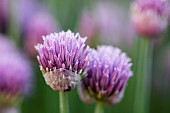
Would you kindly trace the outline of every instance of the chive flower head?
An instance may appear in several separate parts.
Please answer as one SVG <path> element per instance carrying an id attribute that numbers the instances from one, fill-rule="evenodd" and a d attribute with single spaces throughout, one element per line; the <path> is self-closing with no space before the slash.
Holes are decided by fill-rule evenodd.
<path id="1" fill-rule="evenodd" d="M 104 46 L 98 46 L 97 51 L 95 50 L 92 51 L 89 56 L 90 56 L 90 63 L 88 67 L 87 75 L 83 81 L 82 82 L 79 88 L 79 94 L 82 100 L 86 102 L 91 102 L 95 100 L 98 101 L 102 101 L 107 103 L 114 104 L 118 102 L 122 99 L 124 92 L 128 79 L 132 76 L 131 67 L 132 63 L 130 63 L 131 59 L 124 53 L 118 48 L 117 48 L 110 46 L 106 46 L 102 45 Z"/>
<path id="2" fill-rule="evenodd" d="M 61 31 L 63 32 L 55 33 L 45 36 L 43 36 L 43 44 L 38 44 L 35 47 L 39 54 L 37 58 L 39 62 L 41 71 L 42 71 L 46 82 L 53 90 L 68 91 L 75 88 L 76 85 L 78 84 L 82 77 L 86 75 L 86 68 L 89 63 L 88 58 L 88 54 L 90 50 L 89 46 L 85 46 L 85 44 L 86 38 L 82 38 L 78 33 L 74 34 L 69 29 L 67 32 Z"/>

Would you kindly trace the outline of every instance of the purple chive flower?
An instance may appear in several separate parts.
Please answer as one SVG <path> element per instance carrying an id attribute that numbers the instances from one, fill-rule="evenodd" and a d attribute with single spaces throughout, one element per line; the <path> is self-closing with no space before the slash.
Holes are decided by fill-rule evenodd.
<path id="1" fill-rule="evenodd" d="M 43 73 L 43 75 L 47 84 L 48 85 L 54 90 L 67 91 L 73 89 L 81 79 L 82 75 L 85 75 L 86 69 L 86 67 L 88 63 L 88 54 L 90 49 L 89 46 L 85 47 L 85 44 L 86 38 L 82 38 L 78 33 L 74 34 L 69 30 L 66 32 L 62 31 L 62 32 L 52 34 L 45 36 L 43 36 L 43 40 L 44 40 L 43 44 L 39 44 L 35 47 L 39 54 L 37 58 L 40 64 L 40 68 Z"/>
<path id="2" fill-rule="evenodd" d="M 29 18 L 29 22 L 23 27 L 25 27 L 24 36 L 25 40 L 24 38 L 24 47 L 26 51 L 30 56 L 35 57 L 37 53 L 38 52 L 34 49 L 34 45 L 38 43 L 42 43 L 43 42 L 42 38 L 39 38 L 43 35 L 46 35 L 57 30 L 58 30 L 57 24 L 53 17 L 48 13 L 42 12 L 38 12 L 34 14 L 30 20 Z"/>
<path id="3" fill-rule="evenodd" d="M 0 106 L 6 104 L 12 104 L 17 101 L 15 100 L 17 99 L 21 96 L 23 96 L 27 94 L 30 87 L 31 77 L 31 69 L 30 64 L 23 55 L 16 50 L 10 48 L 10 47 L 5 49 L 7 50 L 5 51 L 11 51 L 9 52 L 4 52 L 4 49 L 0 49 Z M 2 43 L 5 41 L 1 40 L 0 40 Z M 9 45 L 5 46 L 8 47 L 8 46 Z M 15 48 L 15 47 L 16 46 L 12 47 Z"/>
<path id="4" fill-rule="evenodd" d="M 132 8 L 132 15 L 131 13 L 133 23 L 136 28 L 137 32 L 141 34 L 142 35 L 151 37 L 159 35 L 159 34 L 167 28 L 168 22 L 168 10 L 170 6 L 166 0 L 136 0 L 132 5 L 131 10 Z"/>
<path id="5" fill-rule="evenodd" d="M 123 53 L 119 48 L 115 48 L 111 46 L 99 46 L 97 49 L 97 51 L 93 50 L 90 54 L 90 64 L 88 67 L 87 75 L 83 81 L 79 88 L 79 94 L 82 100 L 86 102 L 92 102 L 93 100 L 102 101 L 107 103 L 114 104 L 118 102 L 122 99 L 124 92 L 128 79 L 132 76 L 131 67 L 132 64 L 130 63 L 131 59 L 127 57 L 126 53 Z"/>

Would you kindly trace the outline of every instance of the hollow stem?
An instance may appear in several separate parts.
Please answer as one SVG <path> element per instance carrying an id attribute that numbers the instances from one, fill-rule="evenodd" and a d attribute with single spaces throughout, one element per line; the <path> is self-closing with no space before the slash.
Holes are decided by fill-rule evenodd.
<path id="1" fill-rule="evenodd" d="M 152 64 L 152 46 L 153 46 L 150 39 L 142 37 L 143 38 L 139 38 L 138 43 L 137 55 L 138 55 L 136 60 L 137 64 L 136 73 L 134 73 L 136 77 L 135 98 L 134 96 L 134 113 L 149 113 L 150 97 L 151 78 Z"/>
<path id="2" fill-rule="evenodd" d="M 69 113 L 68 99 L 67 94 L 64 92 L 60 91 L 59 94 L 60 108 L 60 113 Z"/>
<path id="3" fill-rule="evenodd" d="M 95 111 L 95 113 L 104 113 L 103 108 L 103 103 L 100 101 L 99 100 L 96 104 Z"/>

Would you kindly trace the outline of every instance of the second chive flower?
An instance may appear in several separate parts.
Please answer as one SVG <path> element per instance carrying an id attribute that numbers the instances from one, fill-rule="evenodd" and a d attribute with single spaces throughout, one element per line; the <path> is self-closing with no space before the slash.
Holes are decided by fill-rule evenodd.
<path id="1" fill-rule="evenodd" d="M 98 46 L 97 50 L 92 50 L 92 51 L 89 56 L 90 56 L 90 64 L 88 67 L 87 75 L 83 81 L 79 88 L 79 93 L 82 100 L 86 102 L 90 102 L 94 100 L 99 101 L 105 102 L 107 103 L 114 104 L 118 102 L 122 99 L 124 92 L 128 79 L 132 76 L 131 67 L 132 64 L 130 63 L 131 59 L 127 57 L 126 53 L 123 53 L 119 48 L 115 48 L 111 46 Z"/>
<path id="2" fill-rule="evenodd" d="M 90 50 L 89 46 L 85 47 L 85 44 L 86 38 L 82 38 L 78 33 L 76 34 L 72 33 L 69 29 L 67 32 L 61 31 L 63 32 L 51 34 L 43 37 L 43 44 L 38 44 L 35 47 L 39 54 L 37 58 L 40 64 L 40 67 L 46 82 L 53 90 L 68 91 L 73 89 L 85 74 L 86 72 L 86 67 L 88 63 L 88 54 Z"/>

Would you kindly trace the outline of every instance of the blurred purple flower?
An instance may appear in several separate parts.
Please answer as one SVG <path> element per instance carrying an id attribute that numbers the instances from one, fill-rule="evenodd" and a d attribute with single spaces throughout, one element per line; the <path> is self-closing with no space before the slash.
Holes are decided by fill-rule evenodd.
<path id="1" fill-rule="evenodd" d="M 19 24 L 20 24 L 20 29 L 22 33 L 23 41 L 23 45 L 25 50 L 28 54 L 30 56 L 34 58 L 36 57 L 37 51 L 35 51 L 34 46 L 37 43 L 42 43 L 43 41 L 41 37 L 42 35 L 46 35 L 52 32 L 60 30 L 59 29 L 59 27 L 57 21 L 48 10 L 44 5 L 39 2 L 38 2 L 35 0 L 16 0 L 18 1 L 17 5 L 20 7 L 16 7 L 16 11 L 15 12 L 18 17 L 17 19 Z"/>
<path id="2" fill-rule="evenodd" d="M 91 38 L 93 38 L 97 31 L 96 30 L 97 28 L 95 27 L 97 27 L 95 22 L 91 13 L 90 13 L 87 9 L 83 11 L 81 17 L 80 16 L 79 27 L 78 28 L 80 32 L 83 36 L 87 36 L 88 38 L 87 40 L 89 44 L 91 40 Z"/>
<path id="3" fill-rule="evenodd" d="M 0 105 L 5 103 L 6 104 L 12 104 L 16 101 L 17 97 L 23 96 L 23 95 L 27 94 L 31 84 L 30 85 L 31 79 L 31 73 L 32 73 L 31 69 L 30 64 L 22 54 L 17 51 L 17 49 L 12 49 L 16 46 L 10 45 L 12 42 L 7 43 L 7 40 L 2 38 L 0 38 L 0 42 L 2 42 L 3 44 L 1 45 L 6 45 L 7 48 L 3 49 L 0 49 Z M 4 52 L 5 50 L 8 51 L 10 51 L 8 52 Z M 4 41 L 5 43 L 3 43 Z M 11 48 L 12 46 L 13 48 Z"/>
<path id="4" fill-rule="evenodd" d="M 41 37 L 42 35 L 46 35 L 57 30 L 58 30 L 58 28 L 57 24 L 55 20 L 49 13 L 45 12 L 41 11 L 43 12 L 38 12 L 33 15 L 32 14 L 32 18 L 30 18 L 30 22 L 29 22 L 25 25 L 24 40 L 24 47 L 26 51 L 30 56 L 35 57 L 37 53 L 34 48 L 34 45 L 37 43 L 42 43 L 43 41 Z"/>
<path id="5" fill-rule="evenodd" d="M 15 9 L 13 13 L 16 13 L 14 14 L 18 16 L 16 17 L 18 21 L 19 25 L 20 23 L 21 30 L 25 29 L 25 24 L 30 23 L 30 17 L 32 17 L 32 16 L 35 12 L 39 11 L 40 7 L 40 4 L 36 1 L 38 0 L 17 0 L 15 1 L 15 5 L 14 9 Z"/>
<path id="6" fill-rule="evenodd" d="M 127 9 L 114 2 L 103 2 L 99 1 L 92 9 L 93 10 L 87 10 L 87 9 L 82 12 L 82 16 L 80 18 L 79 27 L 79 31 L 84 34 L 89 34 L 87 35 L 90 41 L 94 39 L 91 38 L 96 38 L 96 36 L 101 39 L 102 42 L 105 43 L 109 44 L 113 44 L 117 46 L 121 46 L 124 45 L 125 47 L 130 46 L 132 45 L 133 41 L 133 40 L 136 35 L 135 29 L 133 27 L 131 21 L 130 23 L 130 19 L 127 14 L 128 14 Z"/>
<path id="7" fill-rule="evenodd" d="M 124 53 L 118 48 L 114 48 L 111 46 L 99 46 L 97 49 L 97 51 L 93 50 L 89 56 L 90 56 L 90 61 L 89 70 L 87 71 L 87 75 L 83 81 L 79 88 L 79 94 L 82 100 L 86 102 L 92 102 L 93 100 L 102 101 L 107 103 L 114 104 L 118 102 L 122 99 L 124 92 L 128 79 L 132 76 L 131 67 L 132 63 L 130 63 L 131 59 L 127 57 L 126 53 Z"/>
<path id="8" fill-rule="evenodd" d="M 9 0 L 0 0 L 0 31 L 1 33 L 5 33 L 6 31 L 7 24 L 9 17 L 8 19 L 9 13 Z"/>
<path id="9" fill-rule="evenodd" d="M 78 33 L 74 34 L 69 30 L 66 32 L 62 31 L 62 32 L 51 34 L 43 37 L 43 41 L 44 40 L 43 44 L 39 44 L 35 47 L 39 54 L 37 58 L 40 64 L 40 68 L 43 73 L 43 75 L 47 84 L 48 85 L 54 90 L 67 91 L 73 89 L 77 84 L 80 80 L 85 74 L 86 67 L 88 63 L 88 56 L 87 58 L 90 49 L 89 46 L 85 47 L 85 44 L 86 38 L 82 38 Z"/>
<path id="10" fill-rule="evenodd" d="M 7 54 L 11 53 L 15 53 L 16 49 L 14 43 L 13 43 L 8 39 L 9 38 L 1 34 L 0 35 L 0 52 L 4 54 L 6 54 L 7 52 Z"/>
<path id="11" fill-rule="evenodd" d="M 167 28 L 168 22 L 168 8 L 170 7 L 167 1 L 165 0 L 135 0 L 137 1 L 133 2 L 131 9 L 132 10 L 131 17 L 132 15 L 132 20 L 137 31 L 139 33 L 142 35 L 146 36 L 153 37 L 158 35 Z"/>

